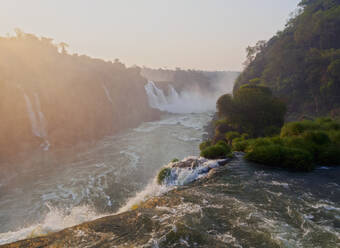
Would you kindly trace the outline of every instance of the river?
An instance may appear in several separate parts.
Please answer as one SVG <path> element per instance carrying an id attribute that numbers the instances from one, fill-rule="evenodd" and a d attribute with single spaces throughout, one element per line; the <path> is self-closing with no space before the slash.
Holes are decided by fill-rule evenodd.
<path id="1" fill-rule="evenodd" d="M 174 158 L 182 159 L 191 155 L 197 156 L 205 125 L 210 121 L 213 112 L 205 110 L 201 113 L 184 113 L 164 114 L 159 121 L 144 123 L 134 129 L 130 129 L 113 136 L 107 137 L 81 152 L 72 152 L 57 164 L 45 158 L 38 159 L 37 166 L 26 167 L 9 180 L 0 180 L 0 244 L 3 244 L 60 230 L 81 223 L 127 210 L 134 204 L 146 199 L 149 193 L 155 195 L 153 182 L 158 171 Z M 163 206 L 148 212 L 155 221 L 160 221 L 157 225 L 158 231 L 148 234 L 153 237 L 146 243 L 153 247 L 183 247 L 187 246 L 208 247 L 213 244 L 218 247 L 340 247 L 340 168 L 319 167 L 312 173 L 294 173 L 271 169 L 244 161 L 240 154 L 236 159 L 213 177 L 187 186 L 179 186 L 176 191 L 168 191 L 164 197 Z M 163 104 L 161 109 L 169 111 L 179 107 L 168 102 L 153 101 L 152 104 Z M 136 246 L 138 240 L 126 240 Z M 45 153 L 53 153 L 53 149 Z"/>
<path id="2" fill-rule="evenodd" d="M 131 129 L 114 136 L 107 137 L 85 152 L 75 154 L 58 166 L 45 164 L 36 168 L 27 169 L 8 182 L 0 184 L 0 243 L 5 243 L 34 235 L 51 232 L 105 215 L 115 213 L 131 197 L 137 192 L 142 190 L 152 178 L 156 175 L 160 168 L 174 158 L 181 158 L 198 154 L 197 146 L 200 142 L 204 126 L 210 118 L 208 114 L 174 114 L 164 115 L 160 121 L 145 123 L 135 129 Z"/>

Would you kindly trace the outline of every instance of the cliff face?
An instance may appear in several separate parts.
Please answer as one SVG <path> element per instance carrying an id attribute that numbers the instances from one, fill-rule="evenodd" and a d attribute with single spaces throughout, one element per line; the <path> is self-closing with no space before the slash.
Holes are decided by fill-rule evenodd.
<path id="1" fill-rule="evenodd" d="M 315 0 L 311 1 L 303 0 L 300 4 L 300 8 L 297 12 L 296 16 L 289 20 L 284 30 L 279 32 L 272 38 L 268 42 L 260 41 L 253 47 L 248 47 L 247 66 L 244 71 L 239 77 L 235 85 L 234 91 L 238 89 L 241 85 L 250 83 L 257 84 L 262 84 L 271 88 L 276 95 L 285 99 L 288 104 L 288 120 L 297 119 L 300 115 L 319 116 L 330 114 L 339 117 L 340 109 L 340 19 L 340 0 Z"/>
<path id="2" fill-rule="evenodd" d="M 141 76 L 139 68 L 127 68 L 118 61 L 114 63 L 77 55 L 69 55 L 63 50 L 59 53 L 57 47 L 51 43 L 50 39 L 42 38 L 40 39 L 32 35 L 20 33 L 17 37 L 5 38 L 0 38 L 0 115 L 2 119 L 0 123 L 0 157 L 3 162 L 20 154 L 29 152 L 36 149 L 55 149 L 67 147 L 82 142 L 93 141 L 128 127 L 136 126 L 142 122 L 158 118 L 159 112 L 150 108 L 144 86 L 147 81 Z"/>

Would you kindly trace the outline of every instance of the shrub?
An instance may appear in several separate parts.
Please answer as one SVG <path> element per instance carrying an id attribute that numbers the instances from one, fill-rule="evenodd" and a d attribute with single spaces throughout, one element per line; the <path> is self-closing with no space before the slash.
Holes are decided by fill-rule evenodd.
<path id="1" fill-rule="evenodd" d="M 281 146 L 277 145 L 259 145 L 261 146 L 257 146 L 253 147 L 252 151 L 248 152 L 245 157 L 247 160 L 258 163 L 275 167 L 277 167 L 281 166 L 282 148 Z"/>
<path id="2" fill-rule="evenodd" d="M 317 161 L 319 164 L 331 166 L 332 165 L 340 165 L 340 146 L 338 145 L 328 145 L 330 146 L 325 146 L 321 148 L 318 157 L 318 161 Z"/>
<path id="3" fill-rule="evenodd" d="M 170 162 L 173 163 L 179 162 L 179 159 L 175 158 Z"/>
<path id="4" fill-rule="evenodd" d="M 202 151 L 208 147 L 211 146 L 211 141 L 208 140 L 203 142 L 199 145 L 200 151 Z"/>
<path id="5" fill-rule="evenodd" d="M 268 145 L 272 145 L 274 143 L 271 140 L 271 138 L 259 138 L 255 139 L 249 140 L 249 147 L 248 145 L 249 150 L 251 150 L 255 147 Z"/>
<path id="6" fill-rule="evenodd" d="M 298 122 L 294 122 L 292 123 L 288 123 L 283 126 L 281 130 L 280 136 L 283 137 L 292 136 L 301 134 L 304 130 L 302 124 Z"/>
<path id="7" fill-rule="evenodd" d="M 291 170 L 302 171 L 309 171 L 313 169 L 313 160 L 312 156 L 308 151 L 300 149 L 286 147 L 281 145 L 270 144 L 272 145 L 265 145 L 255 146 L 252 151 L 248 152 L 245 157 L 247 160 L 266 165 L 273 167 L 281 167 L 286 168 Z"/>
<path id="8" fill-rule="evenodd" d="M 329 131 L 328 134 L 332 143 L 335 144 L 336 144 L 340 145 L 340 131 L 331 130 L 333 131 Z"/>
<path id="9" fill-rule="evenodd" d="M 227 148 L 229 148 L 229 145 L 225 142 L 227 141 L 221 140 L 219 140 L 215 145 L 221 146 Z"/>
<path id="10" fill-rule="evenodd" d="M 225 154 L 227 154 L 231 152 L 231 148 L 230 147 L 224 140 L 222 140 L 218 141 L 215 145 L 215 146 L 219 146 L 223 147 L 224 151 L 225 149 Z"/>
<path id="11" fill-rule="evenodd" d="M 332 118 L 328 117 L 322 117 L 318 118 L 314 121 L 320 125 L 324 125 L 328 123 L 332 123 L 333 122 Z"/>
<path id="12" fill-rule="evenodd" d="M 242 139 L 245 140 L 249 138 L 249 134 L 245 133 L 244 132 L 241 136 Z"/>
<path id="13" fill-rule="evenodd" d="M 299 135 L 303 133 L 308 130 L 315 130 L 320 128 L 320 126 L 315 122 L 308 120 L 303 120 L 305 121 L 295 122 L 291 122 L 286 124 L 282 127 L 280 135 L 282 136 L 280 137 L 294 136 Z"/>
<path id="14" fill-rule="evenodd" d="M 303 134 L 303 139 L 304 137 L 305 141 L 313 143 L 317 145 L 325 145 L 330 143 L 331 141 L 329 137 L 326 132 L 322 131 L 308 131 Z"/>
<path id="15" fill-rule="evenodd" d="M 287 137 L 283 139 L 283 142 L 284 146 L 291 148 L 301 149 L 309 151 L 310 153 L 315 155 L 317 154 L 318 146 L 312 142 L 310 142 L 306 141 L 303 137 L 298 136 L 294 136 L 292 137 Z"/>
<path id="16" fill-rule="evenodd" d="M 246 140 L 244 140 L 240 138 L 237 138 L 233 140 L 232 145 L 232 150 L 235 151 L 240 151 L 245 152 L 249 145 L 249 142 Z"/>
<path id="17" fill-rule="evenodd" d="M 169 177 L 171 174 L 171 169 L 166 167 L 164 168 L 162 168 L 158 174 L 157 179 L 157 181 L 159 185 L 163 184 L 165 178 Z"/>
<path id="18" fill-rule="evenodd" d="M 221 158 L 226 156 L 230 153 L 230 149 L 228 146 L 220 145 L 213 145 L 215 146 L 211 146 L 203 150 L 200 155 L 208 159 L 216 159 Z"/>
<path id="19" fill-rule="evenodd" d="M 301 171 L 309 171 L 313 170 L 314 167 L 313 162 L 313 157 L 310 152 L 309 152 L 305 150 L 293 148 L 283 147 L 283 150 L 282 155 L 283 153 L 282 162 L 282 167 L 292 170 Z"/>
<path id="20" fill-rule="evenodd" d="M 279 128 L 283 125 L 286 108 L 285 104 L 279 99 L 274 96 L 269 88 L 262 85 L 249 85 L 249 84 L 241 87 L 235 91 L 233 95 L 227 94 L 220 97 L 217 102 L 217 111 L 219 118 L 227 120 L 228 125 L 226 127 L 224 132 L 220 129 L 220 133 L 225 133 L 232 130 L 236 130 L 240 132 L 247 132 L 253 137 L 262 136 L 266 127 L 275 127 Z"/>
<path id="21" fill-rule="evenodd" d="M 340 123 L 335 121 L 331 122 L 328 122 L 322 125 L 323 129 L 327 131 L 334 130 L 340 130 Z"/>
<path id="22" fill-rule="evenodd" d="M 225 137 L 229 144 L 232 144 L 233 139 L 240 137 L 240 134 L 239 133 L 234 131 L 229 131 L 231 132 L 227 132 L 225 135 Z"/>

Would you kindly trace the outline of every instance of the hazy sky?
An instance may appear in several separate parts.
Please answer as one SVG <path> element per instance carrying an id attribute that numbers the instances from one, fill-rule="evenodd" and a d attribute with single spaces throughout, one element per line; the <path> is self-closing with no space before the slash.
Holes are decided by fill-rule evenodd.
<path id="1" fill-rule="evenodd" d="M 165 67 L 172 68 L 176 67 L 215 70 L 240 70 L 245 59 L 245 48 L 259 40 L 268 39 L 284 26 L 291 12 L 296 9 L 299 0 L 0 0 L 0 35 L 3 36 L 17 27 L 26 32 L 53 38 L 58 42 L 64 41 L 70 45 L 69 51 L 110 60 L 117 58 L 128 65 L 150 66 L 154 68 Z"/>

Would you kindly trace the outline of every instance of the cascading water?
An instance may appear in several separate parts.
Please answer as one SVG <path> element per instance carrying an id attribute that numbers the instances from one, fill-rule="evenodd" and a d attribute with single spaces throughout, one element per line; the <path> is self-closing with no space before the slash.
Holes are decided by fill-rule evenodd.
<path id="1" fill-rule="evenodd" d="M 116 229 L 116 225 L 125 230 L 131 226 L 130 219 L 123 217 L 132 213 L 146 227 L 155 222 L 155 228 L 138 228 L 138 237 L 134 238 L 133 234 L 116 236 L 111 233 L 92 232 L 87 226 L 70 229 L 72 233 L 57 238 L 81 239 L 81 246 L 96 247 L 106 241 L 107 246 L 114 246 L 113 242 L 121 241 L 127 243 L 120 246 L 141 247 L 144 242 L 146 247 L 269 247 L 338 247 L 340 240 L 339 217 L 340 211 L 339 168 L 322 167 L 313 172 L 296 174 L 247 163 L 240 154 L 225 167 L 216 162 L 196 157 L 189 157 L 181 161 L 168 164 L 173 158 L 183 158 L 189 155 L 197 156 L 204 126 L 211 120 L 211 112 L 199 113 L 190 113 L 196 111 L 204 112 L 204 106 L 209 99 L 202 94 L 191 92 L 178 92 L 170 86 L 168 96 L 153 83 L 149 82 L 145 87 L 152 107 L 179 114 L 164 114 L 160 121 L 144 123 L 137 128 L 127 130 L 115 136 L 107 137 L 88 150 L 64 158 L 63 162 L 50 160 L 38 168 L 31 167 L 24 171 L 19 171 L 14 180 L 0 181 L 0 245 L 22 239 L 42 235 L 87 221 L 133 208 L 135 212 L 123 213 L 113 227 L 111 222 L 104 227 Z M 41 111 L 38 95 L 32 103 L 29 97 L 24 93 L 33 133 L 40 137 L 44 137 L 41 123 L 44 119 Z M 163 180 L 163 184 L 158 185 L 157 173 L 164 164 L 169 173 Z M 143 204 L 144 200 L 157 195 L 154 200 L 150 199 L 149 204 Z M 185 185 L 201 178 L 205 178 L 190 185 Z M 67 247 L 79 247 L 78 243 Z M 142 236 L 150 239 L 138 239 Z"/>
<path id="2" fill-rule="evenodd" d="M 50 144 L 47 138 L 46 125 L 46 121 L 44 116 L 41 110 L 41 107 L 39 97 L 37 93 L 34 93 L 34 97 L 35 101 L 33 103 L 35 103 L 35 106 L 33 105 L 30 99 L 27 94 L 23 91 L 24 96 L 26 103 L 27 110 L 31 124 L 32 128 L 32 131 L 35 136 L 42 138 L 45 142 L 41 145 L 46 152 L 49 148 Z"/>
<path id="3" fill-rule="evenodd" d="M 189 91 L 185 91 L 178 93 L 174 87 L 169 83 L 169 92 L 167 96 L 162 89 L 157 87 L 154 82 L 150 81 L 145 85 L 146 94 L 147 93 L 150 106 L 157 109 L 171 113 L 177 113 L 181 114 L 190 113 L 202 113 L 216 110 L 215 109 L 215 104 L 218 97 L 221 93 L 215 94 L 208 94 L 205 92 Z"/>
<path id="4" fill-rule="evenodd" d="M 160 168 L 174 158 L 183 158 L 189 155 L 198 155 L 197 148 L 202 136 L 203 128 L 211 117 L 206 114 L 178 114 L 164 115 L 160 121 L 150 122 L 145 123 L 134 129 L 129 129 L 114 136 L 108 137 L 97 143 L 91 148 L 81 152 L 74 151 L 70 154 L 69 150 L 60 158 L 56 161 L 52 153 L 46 153 L 41 161 L 34 160 L 33 165 L 16 175 L 14 180 L 0 180 L 0 244 L 7 243 L 26 238 L 41 235 L 98 218 L 108 214 L 113 214 L 125 206 L 129 198 L 135 199 L 134 195 L 146 186 L 155 176 Z M 31 106 L 31 116 L 36 122 L 37 134 L 40 136 L 38 110 L 35 99 L 27 93 L 28 106 Z"/>
<path id="5" fill-rule="evenodd" d="M 113 101 L 109 92 L 109 91 L 104 83 L 103 82 L 102 87 L 104 90 L 107 100 L 112 104 L 113 104 Z"/>
<path id="6" fill-rule="evenodd" d="M 150 106 L 154 108 L 157 108 L 164 111 L 165 110 L 167 110 L 164 107 L 169 104 L 167 98 L 166 98 L 164 93 L 161 89 L 157 88 L 153 81 L 149 81 L 148 84 L 145 85 L 145 89 L 148 96 Z"/>
<path id="7" fill-rule="evenodd" d="M 24 91 L 24 96 L 26 103 L 27 110 L 29 117 L 31 123 L 32 129 L 33 134 L 38 137 L 42 137 L 38 126 L 38 121 L 35 112 L 34 112 L 32 104 L 29 98 L 25 92 Z"/>

